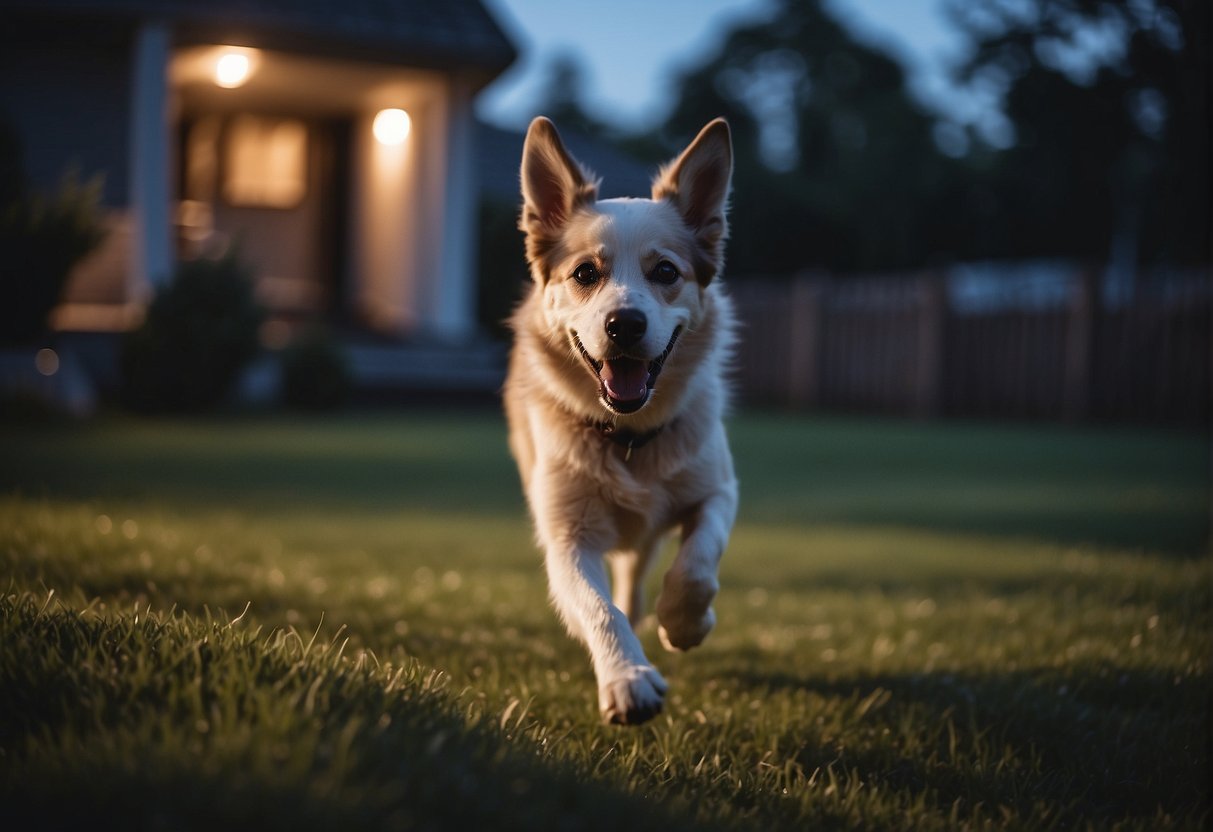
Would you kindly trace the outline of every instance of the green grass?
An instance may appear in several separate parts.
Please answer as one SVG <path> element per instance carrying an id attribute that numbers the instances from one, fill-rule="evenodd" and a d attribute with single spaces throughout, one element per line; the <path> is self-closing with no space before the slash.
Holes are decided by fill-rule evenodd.
<path id="1" fill-rule="evenodd" d="M 546 586 L 497 413 L 360 414 L 329 421 L 275 417 L 183 422 L 110 419 L 82 425 L 0 426 L 0 827 L 368 829 L 482 828 L 659 829 L 1202 829 L 1210 822 L 1211 573 L 1208 541 L 1209 443 L 1201 436 L 1132 430 L 899 423 L 742 414 L 731 425 L 743 496 L 739 523 L 723 567 L 717 630 L 698 651 L 664 655 L 650 627 L 641 638 L 673 688 L 664 714 L 639 730 L 599 725 L 592 676 L 582 649 L 566 637 L 546 601 Z"/>

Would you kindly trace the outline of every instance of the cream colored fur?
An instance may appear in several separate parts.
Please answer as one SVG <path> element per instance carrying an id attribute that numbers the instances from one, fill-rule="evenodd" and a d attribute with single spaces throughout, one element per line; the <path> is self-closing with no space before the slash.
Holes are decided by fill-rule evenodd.
<path id="1" fill-rule="evenodd" d="M 545 558 L 552 600 L 570 633 L 587 645 L 598 683 L 600 712 L 609 723 L 640 724 L 660 712 L 668 684 L 647 658 L 633 629 L 644 618 L 642 584 L 660 543 L 671 530 L 681 530 L 681 546 L 665 577 L 656 606 L 660 640 L 668 650 L 685 650 L 700 644 L 716 622 L 711 604 L 718 590 L 717 569 L 736 514 L 737 486 L 722 420 L 728 395 L 724 375 L 734 331 L 732 308 L 718 278 L 727 228 L 725 211 L 731 173 L 731 145 L 727 124 L 720 119 L 707 126 L 685 151 L 658 174 L 651 199 L 596 200 L 597 181 L 568 155 L 550 121 L 540 118 L 529 129 L 522 162 L 523 219 L 533 283 L 512 319 L 515 338 L 504 395 L 510 441 Z M 647 361 L 657 360 L 674 343 L 642 406 L 612 401 L 594 363 L 623 354 Z M 608 335 L 605 321 L 620 309 L 633 310 L 647 321 L 643 338 L 623 351 Z M 606 425 L 642 438 L 645 444 L 630 448 L 607 435 Z M 575 277 L 586 263 L 598 278 L 586 286 Z"/>

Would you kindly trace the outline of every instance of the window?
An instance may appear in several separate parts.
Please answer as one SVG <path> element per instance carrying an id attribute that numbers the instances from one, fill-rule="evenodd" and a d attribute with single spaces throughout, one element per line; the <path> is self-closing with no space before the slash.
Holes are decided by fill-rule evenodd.
<path id="1" fill-rule="evenodd" d="M 307 129 L 301 121 L 287 119 L 277 119 L 254 116 L 238 116 L 232 120 L 227 130 L 223 195 L 230 204 L 243 207 L 294 208 L 301 202 L 306 192 L 307 154 Z"/>

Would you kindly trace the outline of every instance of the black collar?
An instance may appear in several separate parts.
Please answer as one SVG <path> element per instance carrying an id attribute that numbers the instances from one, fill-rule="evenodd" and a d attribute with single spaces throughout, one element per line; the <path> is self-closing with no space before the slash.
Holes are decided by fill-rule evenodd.
<path id="1" fill-rule="evenodd" d="M 619 429 L 613 422 L 605 421 L 598 421 L 588 417 L 585 421 L 586 425 L 594 430 L 602 437 L 626 449 L 625 461 L 629 460 L 633 450 L 644 446 L 665 430 L 666 426 L 664 424 L 645 432 L 639 432 L 626 429 Z"/>

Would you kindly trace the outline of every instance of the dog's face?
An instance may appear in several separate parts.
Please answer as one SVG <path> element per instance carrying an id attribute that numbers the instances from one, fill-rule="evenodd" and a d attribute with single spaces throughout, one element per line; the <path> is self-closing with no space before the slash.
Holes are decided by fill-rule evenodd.
<path id="1" fill-rule="evenodd" d="M 613 413 L 635 413 L 647 404 L 667 359 L 677 350 L 682 334 L 695 329 L 702 315 L 704 290 L 721 269 L 723 243 L 727 230 L 725 212 L 731 169 L 731 145 L 727 124 L 722 120 L 711 122 L 679 157 L 666 166 L 654 180 L 651 199 L 596 200 L 597 181 L 568 155 L 550 121 L 535 119 L 527 135 L 522 164 L 523 213 L 520 227 L 525 231 L 532 275 L 542 291 L 545 333 L 550 343 L 569 350 L 596 383 L 598 400 Z"/>

